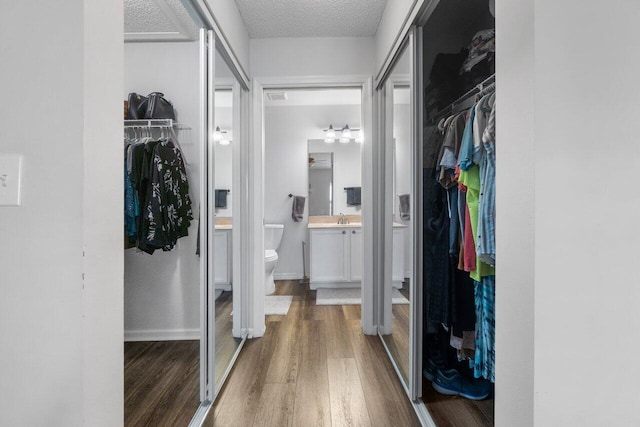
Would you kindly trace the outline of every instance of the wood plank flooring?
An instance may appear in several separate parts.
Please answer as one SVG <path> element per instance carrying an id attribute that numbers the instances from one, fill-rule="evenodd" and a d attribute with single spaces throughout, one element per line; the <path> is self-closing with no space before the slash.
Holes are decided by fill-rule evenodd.
<path id="1" fill-rule="evenodd" d="M 161 341 L 157 342 L 125 342 L 124 391 L 124 426 L 187 426 L 199 405 L 199 341 Z"/>
<path id="2" fill-rule="evenodd" d="M 494 403 L 493 398 L 481 401 L 473 401 L 457 396 L 449 396 L 443 395 L 435 391 L 427 379 L 423 377 L 423 399 L 433 419 L 438 427 L 489 427 L 494 425 Z"/>
<path id="3" fill-rule="evenodd" d="M 124 425 L 133 427 L 144 426 L 187 426 L 199 405 L 199 361 L 200 341 L 184 341 L 130 342 L 125 343 L 125 364 L 124 368 L 125 382 L 125 416 Z M 220 379 L 242 340 L 232 337 L 232 292 L 223 292 L 216 302 L 216 380 Z"/>
<path id="4" fill-rule="evenodd" d="M 360 328 L 360 306 L 315 306 L 315 292 L 295 281 L 276 282 L 276 294 L 294 296 L 288 316 L 267 316 L 267 329 L 264 337 L 247 341 L 229 378 L 206 421 L 205 426 L 386 426 L 420 426 L 419 422 L 378 337 L 364 335 Z"/>

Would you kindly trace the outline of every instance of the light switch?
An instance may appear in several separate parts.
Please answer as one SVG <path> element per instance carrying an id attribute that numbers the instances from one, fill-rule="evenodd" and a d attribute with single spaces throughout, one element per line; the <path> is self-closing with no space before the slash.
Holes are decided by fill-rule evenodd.
<path id="1" fill-rule="evenodd" d="M 13 154 L 7 155 L 0 154 L 0 206 L 20 206 L 21 202 L 22 160 L 22 156 Z"/>

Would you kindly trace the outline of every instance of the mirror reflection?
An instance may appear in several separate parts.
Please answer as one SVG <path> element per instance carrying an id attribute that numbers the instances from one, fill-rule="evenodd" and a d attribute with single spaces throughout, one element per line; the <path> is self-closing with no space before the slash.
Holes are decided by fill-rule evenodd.
<path id="1" fill-rule="evenodd" d="M 238 197 L 234 185 L 234 163 L 239 155 L 238 142 L 233 136 L 234 114 L 234 88 L 235 78 L 221 56 L 216 52 L 216 72 L 214 144 L 215 173 L 214 182 L 215 230 L 214 234 L 215 304 L 215 374 L 216 388 L 221 385 L 224 375 L 242 341 L 239 332 L 239 309 L 234 309 L 234 302 L 237 306 L 239 301 L 235 301 L 234 287 L 239 285 L 234 279 L 237 274 L 233 267 L 234 239 L 234 222 L 233 200 Z"/>
<path id="2" fill-rule="evenodd" d="M 384 301 L 382 337 L 406 384 L 408 385 L 409 374 L 410 330 L 410 319 L 412 255 L 412 210 L 413 198 L 411 187 L 412 158 L 411 145 L 411 133 L 410 76 L 407 50 L 405 49 L 398 61 L 385 85 L 386 96 L 391 98 L 392 111 L 387 111 L 387 121 L 386 126 L 392 129 L 386 133 L 387 154 L 390 158 L 387 164 L 391 171 L 386 178 L 392 181 L 392 197 L 386 201 L 392 213 L 389 218 L 392 238 L 391 251 L 387 251 L 387 257 L 391 257 L 391 274 L 386 274 L 387 281 L 384 291 Z"/>
<path id="3" fill-rule="evenodd" d="M 356 143 L 328 143 L 322 139 L 309 139 L 308 143 L 309 181 L 309 216 L 356 215 L 361 215 L 361 166 L 362 144 Z"/>
<path id="4" fill-rule="evenodd" d="M 309 215 L 333 215 L 333 153 L 314 153 L 310 152 L 308 157 L 309 167 Z"/>

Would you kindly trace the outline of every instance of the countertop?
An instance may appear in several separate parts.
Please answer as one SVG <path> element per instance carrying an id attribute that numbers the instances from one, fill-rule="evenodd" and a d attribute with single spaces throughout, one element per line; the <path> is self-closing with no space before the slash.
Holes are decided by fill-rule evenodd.
<path id="1" fill-rule="evenodd" d="M 215 226 L 215 230 L 232 230 L 232 225 L 230 224 L 216 224 Z"/>
<path id="2" fill-rule="evenodd" d="M 339 224 L 335 223 L 322 223 L 309 223 L 308 226 L 309 229 L 319 229 L 340 228 L 361 228 L 362 223 Z M 393 222 L 393 228 L 406 228 L 408 225 Z"/>

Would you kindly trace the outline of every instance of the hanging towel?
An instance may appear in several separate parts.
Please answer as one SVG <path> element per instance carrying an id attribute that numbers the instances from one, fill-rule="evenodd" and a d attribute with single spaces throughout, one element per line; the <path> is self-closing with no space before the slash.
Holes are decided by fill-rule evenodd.
<path id="1" fill-rule="evenodd" d="M 227 206 L 227 196 L 229 192 L 229 190 L 225 189 L 216 189 L 215 192 L 215 208 L 226 208 Z"/>
<path id="2" fill-rule="evenodd" d="M 400 218 L 404 220 L 410 220 L 410 195 L 408 194 L 403 194 L 398 196 L 400 204 L 399 208 L 400 214 Z"/>
<path id="3" fill-rule="evenodd" d="M 345 189 L 347 193 L 347 205 L 354 206 L 361 205 L 361 187 L 346 187 Z"/>
<path id="4" fill-rule="evenodd" d="M 303 218 L 304 211 L 306 198 L 303 196 L 293 196 L 292 217 L 295 222 L 300 222 Z"/>

